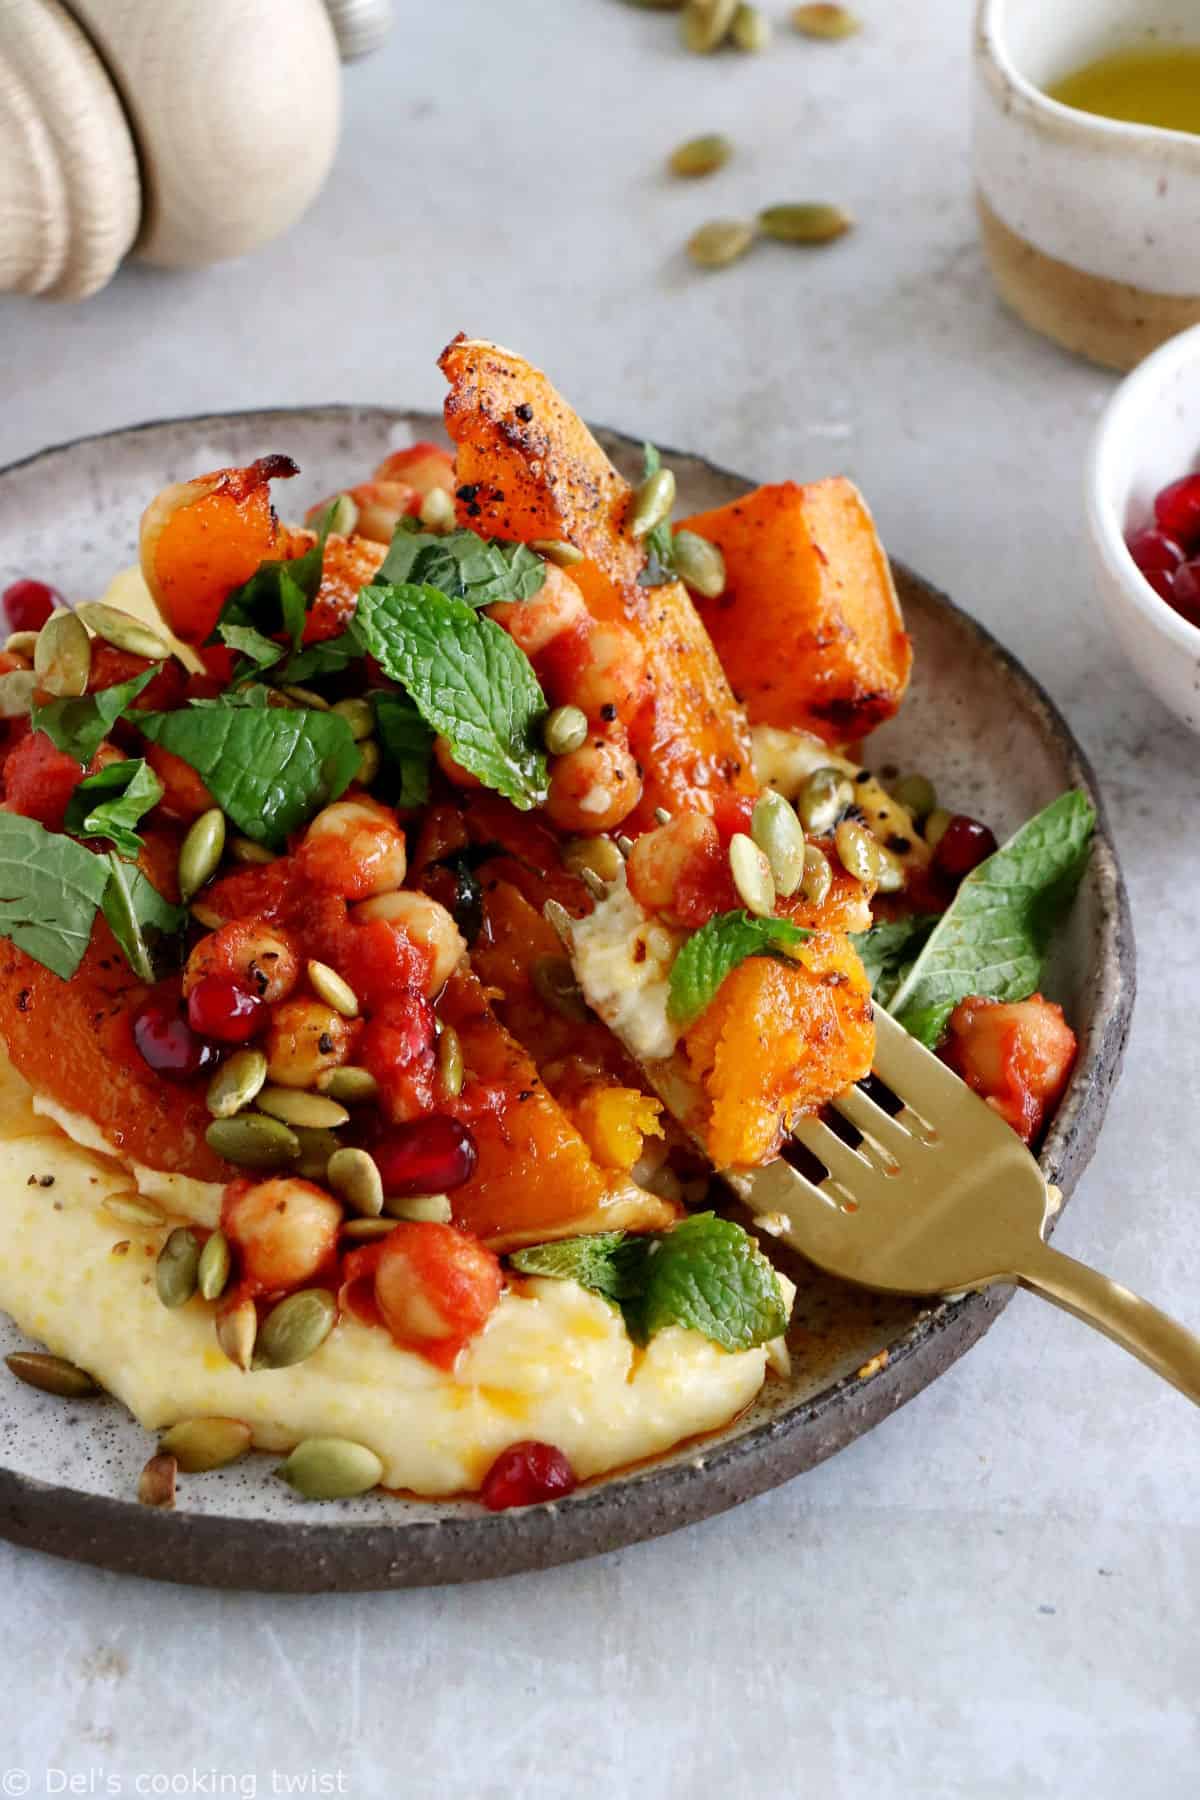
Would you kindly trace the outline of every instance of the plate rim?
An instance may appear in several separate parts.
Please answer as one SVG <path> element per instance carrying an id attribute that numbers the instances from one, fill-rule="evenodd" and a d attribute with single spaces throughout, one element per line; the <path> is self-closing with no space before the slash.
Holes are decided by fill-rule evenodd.
<path id="1" fill-rule="evenodd" d="M 589 1485 L 568 1500 L 501 1514 L 480 1513 L 379 1524 L 311 1523 L 154 1511 L 133 1500 L 91 1494 L 0 1467 L 0 1535 L 19 1545 L 114 1571 L 190 1585 L 273 1592 L 367 1591 L 495 1578 L 553 1566 L 664 1535 L 780 1485 L 836 1453 L 929 1385 L 990 1328 L 1011 1297 L 1013 1288 L 995 1288 L 926 1308 L 890 1347 L 887 1366 L 866 1382 L 850 1374 L 784 1414 L 693 1457 Z M 919 590 L 1002 668 L 1097 809 L 1092 871 L 1097 887 L 1098 1028 L 1090 1035 L 1039 1158 L 1067 1201 L 1089 1160 L 1123 1059 L 1136 993 L 1136 954 L 1128 896 L 1103 797 L 1088 757 L 1048 690 L 993 633 L 931 582 L 892 558 L 902 584 Z M 336 401 L 160 417 L 64 440 L 0 466 L 0 482 L 38 462 L 92 445 L 183 425 L 212 429 L 294 418 L 333 423 L 367 419 L 441 430 L 440 415 L 426 409 Z M 662 445 L 663 455 L 751 489 L 754 481 L 699 454 Z M 602 444 L 635 449 L 640 440 L 612 427 L 590 426 Z"/>

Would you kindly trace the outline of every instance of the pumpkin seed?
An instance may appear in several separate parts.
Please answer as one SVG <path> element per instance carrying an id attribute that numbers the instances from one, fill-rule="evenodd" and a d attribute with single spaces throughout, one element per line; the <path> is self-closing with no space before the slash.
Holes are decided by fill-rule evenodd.
<path id="1" fill-rule="evenodd" d="M 296 1173 L 308 1180 L 321 1181 L 325 1179 L 328 1163 L 332 1156 L 340 1146 L 336 1136 L 331 1130 L 296 1126 L 292 1128 L 299 1141 L 301 1149 L 300 1159 L 295 1166 Z"/>
<path id="2" fill-rule="evenodd" d="M 369 787 L 377 777 L 381 766 L 382 756 L 378 742 L 372 738 L 361 742 L 359 764 L 353 779 L 363 787 Z"/>
<path id="3" fill-rule="evenodd" d="M 23 1383 L 48 1394 L 67 1399 L 80 1399 L 93 1397 L 101 1392 L 99 1386 L 89 1374 L 64 1358 L 41 1352 L 14 1352 L 5 1357 L 5 1362 L 10 1372 Z"/>
<path id="4" fill-rule="evenodd" d="M 833 878 L 829 860 L 818 846 L 809 844 L 806 848 L 804 870 L 799 891 L 809 903 L 818 907 L 823 905 L 829 895 Z"/>
<path id="5" fill-rule="evenodd" d="M 588 867 L 603 881 L 610 882 L 618 879 L 623 865 L 623 860 L 613 838 L 598 836 L 570 838 L 562 847 L 561 855 L 564 869 L 580 877 L 584 867 Z"/>
<path id="6" fill-rule="evenodd" d="M 933 784 L 923 775 L 916 773 L 905 776 L 890 788 L 894 798 L 908 809 L 916 820 L 927 819 L 937 808 L 937 795 Z"/>
<path id="7" fill-rule="evenodd" d="M 453 1027 L 443 1024 L 437 1043 L 437 1069 L 442 1094 L 447 1097 L 457 1097 L 462 1091 L 465 1073 L 463 1052 L 459 1035 Z"/>
<path id="8" fill-rule="evenodd" d="M 706 54 L 716 49 L 727 35 L 737 10 L 738 0 L 687 0 L 681 19 L 681 36 L 685 47 L 694 53 Z"/>
<path id="9" fill-rule="evenodd" d="M 588 737 L 588 723 L 586 715 L 579 707 L 572 705 L 563 705 L 554 708 L 547 714 L 542 727 L 542 736 L 546 750 L 553 756 L 566 755 L 580 748 Z"/>
<path id="10" fill-rule="evenodd" d="M 829 40 L 843 39 L 861 30 L 861 20 L 846 7 L 828 0 L 814 0 L 814 3 L 797 5 L 789 16 L 794 29 L 803 35 Z"/>
<path id="11" fill-rule="evenodd" d="M 884 846 L 876 843 L 879 861 L 879 871 L 877 879 L 877 890 L 881 893 L 894 893 L 899 891 L 905 886 L 905 869 L 899 859 Z"/>
<path id="12" fill-rule="evenodd" d="M 609 887 L 591 868 L 585 867 L 580 872 L 580 877 L 595 901 L 603 901 L 608 897 Z"/>
<path id="13" fill-rule="evenodd" d="M 530 547 L 536 554 L 560 567 L 573 567 L 583 560 L 583 552 L 563 540 L 541 539 L 531 541 Z"/>
<path id="14" fill-rule="evenodd" d="M 687 243 L 687 253 L 694 263 L 705 269 L 724 268 L 739 259 L 750 248 L 755 236 L 755 227 L 740 220 L 719 219 L 708 222 L 691 235 Z"/>
<path id="15" fill-rule="evenodd" d="M 20 669 L 0 674 L 0 718 L 13 719 L 25 717 L 30 714 L 36 689 L 40 684 L 40 678 L 30 670 Z"/>
<path id="16" fill-rule="evenodd" d="M 804 782 L 797 799 L 796 808 L 800 821 L 807 834 L 823 837 L 832 831 L 837 821 L 853 801 L 853 785 L 841 771 L 831 766 L 823 765 L 812 771 Z"/>
<path id="17" fill-rule="evenodd" d="M 663 807 L 659 806 L 654 809 L 653 815 L 656 822 L 659 826 L 665 826 L 671 822 L 672 815 L 670 811 Z"/>
<path id="18" fill-rule="evenodd" d="M 358 997 L 348 983 L 328 964 L 315 960 L 310 960 L 307 965 L 307 972 L 310 983 L 318 997 L 344 1017 L 350 1018 L 357 1017 L 359 1010 Z"/>
<path id="19" fill-rule="evenodd" d="M 205 1132 L 207 1145 L 218 1155 L 237 1166 L 255 1169 L 272 1169 L 285 1167 L 297 1161 L 300 1155 L 300 1140 L 283 1122 L 254 1113 L 242 1113 L 235 1116 L 215 1119 Z"/>
<path id="20" fill-rule="evenodd" d="M 691 139 L 678 146 L 669 156 L 668 165 L 673 174 L 686 178 L 703 177 L 720 169 L 732 156 L 734 147 L 730 139 L 721 133 L 709 133 Z"/>
<path id="21" fill-rule="evenodd" d="M 380 1458 L 368 1448 L 353 1441 L 331 1437 L 314 1437 L 301 1441 L 275 1472 L 304 1499 L 322 1501 L 349 1498 L 362 1494 L 379 1485 L 383 1478 L 384 1466 Z"/>
<path id="22" fill-rule="evenodd" d="M 359 1148 L 341 1148 L 331 1154 L 325 1175 L 329 1185 L 338 1196 L 364 1218 L 375 1219 L 382 1213 L 384 1194 L 382 1179 L 376 1163 L 367 1151 Z"/>
<path id="23" fill-rule="evenodd" d="M 138 1486 L 138 1499 L 143 1505 L 166 1510 L 174 1507 L 176 1496 L 176 1480 L 178 1465 L 174 1456 L 166 1453 L 158 1453 L 149 1459 L 141 1473 Z"/>
<path id="24" fill-rule="evenodd" d="M 313 690 L 298 684 L 283 684 L 277 691 L 294 703 L 296 707 L 327 713 L 333 710 L 331 704 L 325 697 Z"/>
<path id="25" fill-rule="evenodd" d="M 758 216 L 758 224 L 763 234 L 777 240 L 800 244 L 817 245 L 831 242 L 853 229 L 854 219 L 841 208 L 829 203 L 805 202 L 777 204 L 763 209 Z"/>
<path id="26" fill-rule="evenodd" d="M 231 1270 L 231 1249 L 225 1234 L 219 1228 L 209 1236 L 201 1251 L 197 1270 L 199 1291 L 204 1300 L 215 1301 L 219 1299 L 227 1287 Z"/>
<path id="27" fill-rule="evenodd" d="M 253 1300 L 248 1298 L 226 1308 L 216 1315 L 215 1330 L 218 1345 L 230 1362 L 243 1371 L 250 1370 L 258 1329 L 257 1310 Z"/>
<path id="28" fill-rule="evenodd" d="M 542 956 L 534 959 L 530 967 L 531 982 L 539 997 L 561 1015 L 573 1021 L 585 1022 L 590 1015 L 569 960 L 564 957 Z"/>
<path id="29" fill-rule="evenodd" d="M 767 918 L 773 914 L 776 896 L 775 886 L 768 858 L 749 835 L 738 832 L 730 839 L 729 858 L 734 885 L 743 903 L 750 912 Z"/>
<path id="30" fill-rule="evenodd" d="M 189 828 L 180 847 L 178 862 L 178 880 L 181 899 L 186 904 L 215 874 L 224 851 L 226 835 L 225 816 L 219 808 L 211 808 L 200 815 Z"/>
<path id="31" fill-rule="evenodd" d="M 261 1090 L 266 1080 L 268 1064 L 265 1054 L 257 1049 L 243 1048 L 229 1056 L 210 1081 L 206 1095 L 207 1108 L 215 1118 L 224 1119 L 232 1117 L 253 1101 Z"/>
<path id="32" fill-rule="evenodd" d="M 34 670 L 43 689 L 58 697 L 77 697 L 86 693 L 91 661 L 91 641 L 81 620 L 71 611 L 49 619 L 39 633 L 34 656 Z"/>
<path id="33" fill-rule="evenodd" d="M 836 828 L 835 841 L 838 856 L 849 873 L 865 885 L 874 885 L 878 881 L 881 863 L 880 848 L 871 833 L 855 819 L 843 819 Z"/>
<path id="34" fill-rule="evenodd" d="M 250 1427 L 240 1420 L 216 1416 L 181 1420 L 161 1435 L 159 1451 L 172 1456 L 183 1474 L 205 1473 L 226 1466 L 241 1457 L 250 1448 L 252 1437 Z"/>
<path id="35" fill-rule="evenodd" d="M 20 656 L 31 662 L 36 647 L 38 632 L 30 630 L 12 632 L 4 643 L 4 650 L 10 654 Z"/>
<path id="36" fill-rule="evenodd" d="M 627 861 L 634 848 L 634 840 L 625 834 L 619 833 L 613 838 L 617 848 L 623 860 Z"/>
<path id="37" fill-rule="evenodd" d="M 85 602 L 76 607 L 76 616 L 99 638 L 118 649 L 150 661 L 159 661 L 171 657 L 170 646 L 161 634 L 131 614 L 100 602 Z"/>
<path id="38" fill-rule="evenodd" d="M 227 922 L 223 916 L 213 908 L 203 904 L 194 902 L 189 909 L 191 917 L 199 924 L 209 930 L 217 929 Z"/>
<path id="39" fill-rule="evenodd" d="M 296 1365 L 312 1356 L 327 1339 L 337 1320 L 337 1303 L 334 1294 L 326 1289 L 313 1288 L 292 1293 L 274 1307 L 261 1325 L 254 1361 L 256 1367 L 279 1369 Z"/>
<path id="40" fill-rule="evenodd" d="M 344 1104 L 352 1105 L 370 1102 L 378 1097 L 378 1084 L 374 1076 L 366 1069 L 352 1065 L 343 1065 L 323 1073 L 318 1082 L 319 1090 Z"/>
<path id="41" fill-rule="evenodd" d="M 265 866 L 274 860 L 273 852 L 252 840 L 241 835 L 234 835 L 228 839 L 228 852 L 234 860 L 245 865 Z"/>
<path id="42" fill-rule="evenodd" d="M 381 1218 L 357 1218 L 346 1220 L 341 1228 L 342 1236 L 348 1239 L 358 1241 L 377 1241 L 389 1235 L 397 1227 L 398 1219 L 379 1217 Z"/>
<path id="43" fill-rule="evenodd" d="M 726 568 L 723 555 L 718 546 L 698 534 L 686 529 L 680 529 L 673 536 L 673 571 L 689 590 L 705 598 L 716 598 L 724 591 L 726 584 Z"/>
<path id="44" fill-rule="evenodd" d="M 946 808 L 935 808 L 925 820 L 924 829 L 925 840 L 931 850 L 936 849 L 952 820 L 953 816 Z"/>
<path id="45" fill-rule="evenodd" d="M 333 713 L 343 718 L 349 726 L 353 737 L 356 742 L 370 737 L 375 732 L 375 714 L 370 702 L 361 696 L 355 696 L 337 702 L 332 708 Z"/>
<path id="46" fill-rule="evenodd" d="M 803 830 L 794 810 L 782 796 L 768 788 L 757 802 L 751 819 L 751 836 L 766 857 L 777 893 L 790 897 L 799 888 L 804 874 L 806 844 Z"/>
<path id="47" fill-rule="evenodd" d="M 449 1224 L 453 1216 L 452 1206 L 447 1196 L 443 1195 L 422 1196 L 384 1199 L 384 1210 L 392 1219 L 410 1222 L 422 1222 Z"/>
<path id="48" fill-rule="evenodd" d="M 552 926 L 564 948 L 571 949 L 573 920 L 567 909 L 556 900 L 550 899 L 543 904 L 543 918 Z"/>
<path id="49" fill-rule="evenodd" d="M 121 1223 L 150 1228 L 160 1227 L 166 1222 L 163 1208 L 153 1201 L 129 1191 L 107 1196 L 102 1203 L 104 1210 Z"/>
<path id="50" fill-rule="evenodd" d="M 264 1086 L 257 1096 L 257 1106 L 260 1111 L 288 1125 L 320 1130 L 332 1130 L 348 1122 L 349 1114 L 342 1104 L 325 1095 L 304 1090 L 275 1086 Z"/>
<path id="51" fill-rule="evenodd" d="M 419 520 L 427 529 L 437 532 L 451 531 L 456 522 L 456 510 L 453 496 L 445 489 L 436 485 L 423 498 L 419 510 Z"/>
<path id="52" fill-rule="evenodd" d="M 730 41 L 741 51 L 749 53 L 759 52 L 766 48 L 771 39 L 771 23 L 764 13 L 755 5 L 743 3 L 738 5 L 729 32 Z"/>
<path id="53" fill-rule="evenodd" d="M 352 534 L 358 522 L 359 508 L 350 493 L 339 493 L 331 502 L 324 502 L 310 509 L 305 517 L 306 527 L 318 531 L 328 515 L 328 532 L 345 538 Z"/>
<path id="54" fill-rule="evenodd" d="M 156 1286 L 160 1302 L 169 1309 L 176 1309 L 186 1304 L 197 1291 L 200 1244 L 195 1232 L 187 1227 L 178 1227 L 170 1232 L 160 1250 L 156 1265 Z"/>
<path id="55" fill-rule="evenodd" d="M 636 539 L 641 539 L 668 518 L 675 502 L 676 480 L 672 470 L 660 467 L 644 479 L 634 494 L 628 522 L 629 533 Z"/>

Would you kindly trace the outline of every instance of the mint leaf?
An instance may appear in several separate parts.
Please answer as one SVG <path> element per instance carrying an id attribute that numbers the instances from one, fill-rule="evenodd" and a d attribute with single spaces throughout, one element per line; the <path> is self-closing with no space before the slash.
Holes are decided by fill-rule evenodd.
<path id="1" fill-rule="evenodd" d="M 64 822 L 64 830 L 73 836 L 105 838 L 127 857 L 136 858 L 144 842 L 134 829 L 144 814 L 157 804 L 163 793 L 163 785 L 145 760 L 139 758 L 110 763 L 78 784 L 67 807 Z"/>
<path id="2" fill-rule="evenodd" d="M 684 942 L 672 966 L 668 986 L 668 1013 L 676 1022 L 686 1027 L 702 1014 L 714 998 L 725 978 L 748 957 L 776 952 L 784 953 L 813 934 L 782 919 L 755 917 L 741 910 L 716 915 Z"/>
<path id="3" fill-rule="evenodd" d="M 936 1044 L 956 1003 L 972 994 L 1010 1002 L 1026 998 L 1039 986 L 1045 952 L 1054 928 L 1068 910 L 1087 861 L 1096 816 L 1085 794 L 1070 790 L 1049 805 L 963 880 L 953 901 L 891 997 L 888 1010 L 927 1047 Z"/>
<path id="4" fill-rule="evenodd" d="M 548 794 L 548 772 L 536 731 L 547 704 L 527 656 L 501 627 L 475 611 L 471 605 L 428 586 L 373 585 L 362 588 L 350 630 L 390 678 L 404 687 L 430 730 L 447 738 L 453 757 L 488 787 L 497 790 L 524 811 L 543 804 Z"/>
<path id="5" fill-rule="evenodd" d="M 648 532 L 643 541 L 647 556 L 646 566 L 638 576 L 638 586 L 656 587 L 674 579 L 674 541 L 669 518 Z M 643 446 L 643 481 L 662 467 L 661 454 L 653 444 L 646 442 Z"/>
<path id="6" fill-rule="evenodd" d="M 787 1329 L 788 1313 L 774 1268 L 741 1227 L 712 1213 L 695 1214 L 667 1232 L 642 1235 L 612 1232 L 531 1247 L 511 1254 L 509 1260 L 521 1273 L 571 1280 L 621 1305 L 630 1337 L 641 1345 L 672 1324 L 696 1331 L 729 1351 L 744 1350 L 775 1339 Z"/>
<path id="7" fill-rule="evenodd" d="M 215 800 L 243 835 L 276 849 L 319 808 L 342 793 L 356 773 L 361 756 L 345 720 L 337 714 L 304 708 L 266 706 L 249 694 L 240 700 L 222 695 L 216 704 L 148 715 L 138 723 L 145 735 L 184 760 L 199 774 Z"/>
<path id="8" fill-rule="evenodd" d="M 246 657 L 255 670 L 260 672 L 272 667 L 279 662 L 288 654 L 286 646 L 264 635 L 253 626 L 224 623 L 220 628 L 222 638 L 226 646 Z"/>
<path id="9" fill-rule="evenodd" d="M 0 812 L 0 934 L 64 980 L 74 975 L 89 944 L 95 917 L 107 887 L 109 872 L 107 862 L 64 835 L 50 832 L 36 821 L 14 813 Z"/>
<path id="10" fill-rule="evenodd" d="M 34 704 L 31 713 L 32 729 L 44 732 L 57 747 L 85 766 L 90 762 L 112 726 L 137 696 L 161 670 L 162 664 L 157 664 L 129 680 L 84 696 L 52 700 L 42 705 Z"/>
<path id="11" fill-rule="evenodd" d="M 261 647 L 282 634 L 296 652 L 300 647 L 306 615 L 318 592 L 322 578 L 324 549 L 337 505 L 334 500 L 321 519 L 314 545 L 299 558 L 265 560 L 247 581 L 227 596 L 209 642 L 219 641 L 250 656 L 259 667 L 270 666 L 261 658 Z M 249 629 L 258 641 L 259 655 L 236 638 Z M 286 649 L 277 645 L 281 657 Z"/>
<path id="12" fill-rule="evenodd" d="M 335 637 L 310 645 L 290 657 L 282 673 L 282 679 L 290 683 L 302 684 L 344 672 L 351 662 L 362 659 L 362 647 L 348 631 Z"/>
<path id="13" fill-rule="evenodd" d="M 386 690 L 375 690 L 369 696 L 375 715 L 377 734 L 382 754 L 382 776 L 395 794 L 394 804 L 400 808 L 414 808 L 425 804 L 429 797 L 430 773 L 434 735 L 407 694 Z"/>
<path id="14" fill-rule="evenodd" d="M 485 539 L 465 527 L 441 535 L 405 528 L 403 522 L 375 579 L 380 584 L 429 586 L 478 608 L 500 601 L 524 601 L 532 598 L 545 584 L 545 562 L 525 544 Z"/>
<path id="15" fill-rule="evenodd" d="M 879 922 L 866 932 L 850 934 L 852 942 L 866 970 L 874 999 L 886 1007 L 916 958 L 938 921 L 938 914 L 916 914 L 900 920 Z"/>
<path id="16" fill-rule="evenodd" d="M 100 867 L 107 870 L 108 878 L 103 900 L 104 916 L 131 969 L 142 981 L 153 982 L 159 973 L 159 955 L 166 939 L 179 936 L 188 920 L 187 909 L 167 902 L 140 869 L 124 862 L 116 852 L 110 852 L 106 862 L 100 861 Z"/>

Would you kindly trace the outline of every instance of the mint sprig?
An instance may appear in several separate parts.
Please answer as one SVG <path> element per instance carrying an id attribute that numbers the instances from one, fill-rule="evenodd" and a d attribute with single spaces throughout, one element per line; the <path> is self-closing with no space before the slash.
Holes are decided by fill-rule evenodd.
<path id="1" fill-rule="evenodd" d="M 398 808 L 409 809 L 424 805 L 428 799 L 434 735 L 407 694 L 391 690 L 375 690 L 369 696 L 375 716 L 377 734 L 382 754 L 382 781 Z"/>
<path id="2" fill-rule="evenodd" d="M 64 831 L 76 837 L 108 839 L 124 856 L 136 858 L 144 842 L 135 829 L 141 819 L 162 797 L 163 785 L 144 759 L 132 758 L 111 763 L 79 783 L 69 801 L 64 820 Z"/>
<path id="3" fill-rule="evenodd" d="M 938 914 L 915 914 L 903 919 L 882 921 L 874 925 L 867 932 L 849 934 L 871 983 L 872 997 L 886 1007 L 913 964 L 938 921 Z"/>
<path id="4" fill-rule="evenodd" d="M 963 880 L 953 900 L 891 996 L 887 1008 L 911 1034 L 930 1047 L 937 1043 L 957 1002 L 972 995 L 1007 1001 L 1024 1000 L 1038 988 L 1050 936 L 1069 908 L 1087 863 L 1095 820 L 1094 809 L 1084 793 L 1070 790 L 1046 807 Z"/>
<path id="5" fill-rule="evenodd" d="M 156 664 L 127 681 L 75 698 L 55 699 L 40 705 L 35 703 L 31 710 L 31 725 L 34 730 L 44 732 L 58 748 L 86 767 L 114 724 L 128 709 L 131 703 L 161 670 L 162 664 Z"/>
<path id="6" fill-rule="evenodd" d="M 755 917 L 743 911 L 731 911 L 716 915 L 684 942 L 672 966 L 668 983 L 668 1011 L 673 1021 L 687 1028 L 709 1007 L 727 976 L 750 956 L 787 952 L 813 934 L 783 919 Z"/>
<path id="7" fill-rule="evenodd" d="M 562 1241 L 517 1251 L 508 1259 L 521 1273 L 573 1280 L 620 1305 L 630 1337 L 640 1345 L 674 1324 L 697 1332 L 730 1352 L 745 1350 L 772 1340 L 785 1332 L 789 1316 L 775 1270 L 743 1228 L 710 1212 L 691 1216 L 667 1232 L 642 1235 L 615 1232 Z"/>
<path id="8" fill-rule="evenodd" d="M 337 501 L 332 502 L 319 523 L 314 545 L 297 559 L 265 559 L 251 577 L 227 596 L 209 642 L 221 642 L 247 656 L 256 668 L 268 668 L 286 654 L 288 643 L 294 652 L 300 649 L 306 615 L 317 595 L 322 578 L 324 550 L 336 510 Z M 281 636 L 288 641 L 284 645 L 273 641 Z"/>
<path id="9" fill-rule="evenodd" d="M 178 756 L 197 772 L 222 810 L 245 836 L 273 848 L 281 848 L 288 835 L 303 825 L 316 810 L 345 791 L 362 759 L 346 721 L 337 713 L 267 705 L 251 691 L 241 696 L 223 696 L 208 705 L 191 705 L 177 712 L 147 714 L 138 724 L 147 737 Z"/>
<path id="10" fill-rule="evenodd" d="M 50 832 L 37 821 L 18 814 L 0 811 L 0 937 L 5 938 L 64 980 L 74 975 L 88 947 L 95 918 L 108 884 L 110 871 L 107 862 L 64 835 Z"/>
<path id="11" fill-rule="evenodd" d="M 114 851 L 106 858 L 109 877 L 102 904 L 105 919 L 134 973 L 143 981 L 150 982 L 157 978 L 169 939 L 177 941 L 189 917 L 186 908 L 168 903 L 139 868 L 126 862 Z"/>
<path id="12" fill-rule="evenodd" d="M 361 590 L 350 630 L 388 675 L 405 689 L 430 730 L 445 737 L 456 760 L 488 787 L 500 792 L 522 811 L 543 804 L 548 794 L 548 771 L 536 732 L 547 703 L 527 656 L 503 629 L 462 599 L 453 598 L 430 586 L 370 585 Z"/>
<path id="13" fill-rule="evenodd" d="M 478 608 L 501 601 L 523 601 L 533 598 L 545 584 L 545 562 L 525 544 L 485 539 L 467 527 L 440 534 L 422 532 L 409 520 L 402 520 L 375 580 L 379 584 L 429 586 Z"/>

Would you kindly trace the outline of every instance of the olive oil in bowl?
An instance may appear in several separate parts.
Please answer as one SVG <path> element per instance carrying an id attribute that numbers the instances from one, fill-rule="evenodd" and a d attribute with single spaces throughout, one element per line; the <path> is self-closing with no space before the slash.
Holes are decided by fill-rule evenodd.
<path id="1" fill-rule="evenodd" d="M 1093 61 L 1046 89 L 1051 98 L 1076 110 L 1111 119 L 1192 133 L 1200 135 L 1200 44 L 1185 46 L 1143 46 L 1126 49 Z"/>

